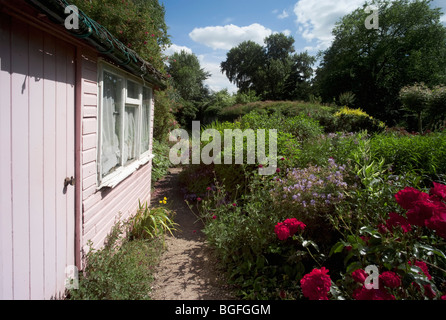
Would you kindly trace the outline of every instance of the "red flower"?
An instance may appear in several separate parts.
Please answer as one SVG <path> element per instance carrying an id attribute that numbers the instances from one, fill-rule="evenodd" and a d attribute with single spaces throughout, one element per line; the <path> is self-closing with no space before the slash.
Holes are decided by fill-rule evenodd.
<path id="1" fill-rule="evenodd" d="M 276 171 L 278 173 L 281 171 L 280 168 L 277 168 Z"/>
<path id="2" fill-rule="evenodd" d="M 279 294 L 280 298 L 285 299 L 286 297 L 286 292 L 283 290 L 281 290 Z"/>
<path id="3" fill-rule="evenodd" d="M 238 205 L 235 203 L 233 203 L 232 206 L 236 207 Z"/>
<path id="4" fill-rule="evenodd" d="M 432 288 L 430 284 L 427 284 L 423 286 L 424 288 L 424 292 L 425 296 L 431 299 L 435 298 L 436 294 L 434 290 Z"/>
<path id="5" fill-rule="evenodd" d="M 428 279 L 429 280 L 433 279 L 432 278 L 432 277 L 429 273 L 428 268 L 425 262 L 421 261 L 415 261 L 415 266 L 419 267 L 421 269 Z M 412 263 L 413 262 L 409 261 L 409 265 L 412 265 Z"/>
<path id="6" fill-rule="evenodd" d="M 427 194 L 420 191 L 414 188 L 410 187 L 406 187 L 406 188 L 398 192 L 395 196 L 397 203 L 403 208 L 407 210 L 408 210 L 412 209 L 415 203 L 416 202 L 423 199 L 425 199 L 429 196 Z"/>
<path id="7" fill-rule="evenodd" d="M 430 189 L 430 195 L 438 197 L 439 199 L 446 200 L 446 185 L 441 184 L 437 183 L 434 182 L 433 185 L 435 186 Z"/>
<path id="8" fill-rule="evenodd" d="M 436 231 L 437 235 L 438 235 L 443 238 L 446 239 L 446 210 L 439 210 L 434 213 L 434 215 L 427 221 L 426 226 L 431 229 Z"/>
<path id="9" fill-rule="evenodd" d="M 383 272 L 379 277 L 379 279 L 383 285 L 389 288 L 399 288 L 397 287 L 401 286 L 401 278 L 395 272 L 389 271 L 385 271 L 387 272 Z"/>
<path id="10" fill-rule="evenodd" d="M 213 215 L 213 220 L 217 219 L 217 216 L 215 215 Z"/>
<path id="11" fill-rule="evenodd" d="M 416 202 L 413 208 L 406 213 L 409 223 L 414 225 L 421 226 L 426 226 L 429 219 L 433 216 L 435 212 L 446 212 L 446 205 L 443 203 L 438 201 L 434 201 L 427 199 Z"/>
<path id="12" fill-rule="evenodd" d="M 367 289 L 364 285 L 363 287 L 356 289 L 353 294 L 353 298 L 356 300 L 395 300 L 395 296 L 392 295 L 387 292 L 384 288 L 376 289 Z"/>
<path id="13" fill-rule="evenodd" d="M 298 232 L 299 230 L 304 231 L 304 230 L 306 226 L 305 224 L 299 221 L 295 218 L 290 218 L 292 219 L 286 219 L 283 223 L 289 228 L 290 234 L 291 236 Z"/>
<path id="14" fill-rule="evenodd" d="M 202 200 L 199 196 L 197 199 L 198 203 L 199 202 Z"/>
<path id="15" fill-rule="evenodd" d="M 386 222 L 386 227 L 392 232 L 394 227 L 400 226 L 404 233 L 411 231 L 411 226 L 408 221 L 408 220 L 396 213 L 392 212 L 389 214 L 389 218 Z"/>
<path id="16" fill-rule="evenodd" d="M 427 278 L 431 281 L 432 277 L 429 273 L 428 268 L 425 262 L 421 261 L 415 261 L 415 266 L 419 267 Z M 425 296 L 432 299 L 433 298 L 437 295 L 436 294 L 433 290 L 430 284 L 425 284 L 424 286 L 423 284 L 424 292 Z M 420 289 L 419 285 L 416 283 L 412 283 L 416 288 Z M 412 263 L 413 262 L 409 261 L 409 265 L 412 265 Z"/>
<path id="17" fill-rule="evenodd" d="M 328 274 L 329 270 L 324 267 L 320 269 L 313 269 L 311 273 L 307 274 L 302 278 L 300 282 L 303 294 L 303 295 L 311 300 L 328 300 L 328 294 L 330 290 L 331 284 L 331 279 Z"/>
<path id="18" fill-rule="evenodd" d="M 283 223 L 279 222 L 275 227 L 275 230 L 274 230 L 279 240 L 284 241 L 290 237 L 290 231 L 288 227 L 288 226 Z"/>
<path id="19" fill-rule="evenodd" d="M 378 228 L 379 233 L 384 234 L 388 232 L 389 231 L 385 225 L 381 224 L 380 225 L 379 223 Z"/>
<path id="20" fill-rule="evenodd" d="M 355 270 L 352 274 L 353 279 L 357 282 L 363 284 L 368 276 L 366 272 L 362 269 Z"/>

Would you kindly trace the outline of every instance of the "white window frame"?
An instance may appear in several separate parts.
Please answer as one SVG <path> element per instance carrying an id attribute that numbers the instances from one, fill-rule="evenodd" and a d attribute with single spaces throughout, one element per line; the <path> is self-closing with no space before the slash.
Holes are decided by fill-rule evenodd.
<path id="1" fill-rule="evenodd" d="M 107 188 L 113 188 L 132 174 L 142 166 L 148 163 L 154 156 L 151 152 L 153 141 L 152 133 L 153 105 L 153 92 L 152 88 L 146 85 L 138 78 L 100 59 L 98 63 L 98 137 L 97 164 L 97 176 L 98 178 L 97 189 Z M 103 90 L 103 71 L 122 78 L 124 84 L 122 90 L 120 108 L 121 117 L 120 118 L 121 123 L 120 142 L 120 166 L 102 178 L 102 161 L 101 157 L 102 145 L 102 118 L 103 114 L 102 110 Z M 130 160 L 125 163 L 123 162 L 125 107 L 133 107 L 137 108 L 137 116 L 138 114 L 137 126 L 136 158 Z M 150 101 L 149 110 L 149 149 L 141 153 L 142 137 L 142 126 L 143 92 L 143 87 L 147 88 L 150 94 L 149 101 Z M 127 98 L 127 84 L 129 80 L 138 86 L 138 99 Z"/>

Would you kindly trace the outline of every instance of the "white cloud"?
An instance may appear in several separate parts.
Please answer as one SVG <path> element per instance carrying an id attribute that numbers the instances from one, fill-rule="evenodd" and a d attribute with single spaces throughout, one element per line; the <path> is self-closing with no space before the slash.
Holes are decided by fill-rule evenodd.
<path id="1" fill-rule="evenodd" d="M 312 51 L 321 50 L 328 48 L 333 40 L 331 32 L 336 22 L 345 15 L 351 12 L 364 4 L 365 0 L 339 0 L 335 1 L 331 0 L 320 0 L 316 1 L 312 0 L 300 0 L 295 4 L 294 13 L 296 14 L 299 32 L 303 38 L 310 42 L 316 41 L 316 45 L 306 47 L 306 50 Z"/>
<path id="2" fill-rule="evenodd" d="M 265 38 L 272 34 L 272 30 L 265 27 L 257 23 L 255 23 L 248 26 L 241 27 L 231 24 L 223 26 L 210 26 L 202 28 L 196 28 L 189 34 L 190 38 L 196 42 L 207 46 L 214 49 L 218 49 L 229 50 L 244 41 L 250 40 L 262 45 Z"/>
<path id="3" fill-rule="evenodd" d="M 212 75 L 204 82 L 211 90 L 216 92 L 221 90 L 227 88 L 229 93 L 237 93 L 237 88 L 234 84 L 230 83 L 226 75 L 221 72 L 220 66 L 220 62 L 226 59 L 222 57 L 217 57 L 210 55 L 198 55 L 199 62 L 201 67 Z"/>
<path id="4" fill-rule="evenodd" d="M 190 54 L 192 54 L 192 49 L 189 48 L 185 46 L 181 46 L 174 44 L 173 44 L 168 48 L 164 51 L 165 56 L 166 55 L 169 56 L 175 53 L 176 52 L 181 53 L 179 52 L 184 51 Z"/>
<path id="5" fill-rule="evenodd" d="M 277 16 L 279 19 L 284 19 L 288 17 L 289 17 L 289 15 L 287 11 L 285 10 L 283 10 L 283 12 Z"/>
<path id="6" fill-rule="evenodd" d="M 446 14 L 443 14 L 440 19 L 440 22 L 446 24 Z"/>

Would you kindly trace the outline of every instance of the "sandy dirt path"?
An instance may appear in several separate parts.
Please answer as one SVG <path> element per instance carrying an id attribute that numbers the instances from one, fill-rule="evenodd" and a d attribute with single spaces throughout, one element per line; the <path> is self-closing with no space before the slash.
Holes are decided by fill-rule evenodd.
<path id="1" fill-rule="evenodd" d="M 152 206 L 159 206 L 159 200 L 168 197 L 168 207 L 176 212 L 175 221 L 179 226 L 173 236 L 166 236 L 166 249 L 157 268 L 151 296 L 155 300 L 222 300 L 235 299 L 221 277 L 211 256 L 210 251 L 205 245 L 205 236 L 201 231 L 202 225 L 184 202 L 184 196 L 181 191 L 179 181 L 179 173 L 182 169 L 172 168 L 167 176 L 156 183 L 152 196 Z"/>

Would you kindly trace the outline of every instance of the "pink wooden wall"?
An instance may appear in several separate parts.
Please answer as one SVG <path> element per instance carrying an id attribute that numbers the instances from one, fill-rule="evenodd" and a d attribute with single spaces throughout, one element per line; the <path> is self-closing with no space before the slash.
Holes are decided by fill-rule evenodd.
<path id="1" fill-rule="evenodd" d="M 151 176 L 152 161 L 142 167 L 114 188 L 97 190 L 97 163 L 98 127 L 97 120 L 98 114 L 97 105 L 98 101 L 97 96 L 98 92 L 97 81 L 98 77 L 97 54 L 93 51 L 83 50 L 80 69 L 82 74 L 82 88 L 79 93 L 82 111 L 82 151 L 81 155 L 82 193 L 82 215 L 81 246 L 84 253 L 89 249 L 87 245 L 88 240 L 93 241 L 94 249 L 102 246 L 107 235 L 119 216 L 123 221 L 135 214 L 138 207 L 138 201 L 144 202 L 150 200 Z M 153 136 L 153 118 L 152 116 L 151 130 L 151 136 Z M 150 145 L 150 154 L 152 151 L 152 145 Z M 154 110 L 152 102 L 152 115 Z"/>
<path id="2" fill-rule="evenodd" d="M 88 249 L 87 243 L 90 239 L 96 248 L 100 248 L 118 217 L 124 220 L 136 213 L 138 202 L 150 201 L 151 173 L 152 161 L 145 165 L 112 189 L 97 189 L 98 102 L 97 67 L 98 56 L 96 52 L 63 32 L 55 32 L 38 21 L 20 16 L 12 17 L 0 10 L 0 245 L 0 299 L 46 299 L 58 297 L 63 293 L 65 284 L 65 267 L 75 265 L 83 268 L 85 253 Z M 77 181 L 74 187 L 63 188 L 63 180 L 74 175 Z M 153 116 L 151 128 L 153 136 Z"/>
<path id="3" fill-rule="evenodd" d="M 0 269 L 0 299 L 37 299 L 57 297 L 65 285 L 65 267 L 74 264 L 75 215 L 74 204 L 74 187 L 64 188 L 64 179 L 75 175 L 74 133 L 75 97 L 75 47 L 21 21 L 0 13 L 0 135 L 1 139 L 0 174 L 0 242 L 1 246 Z"/>

